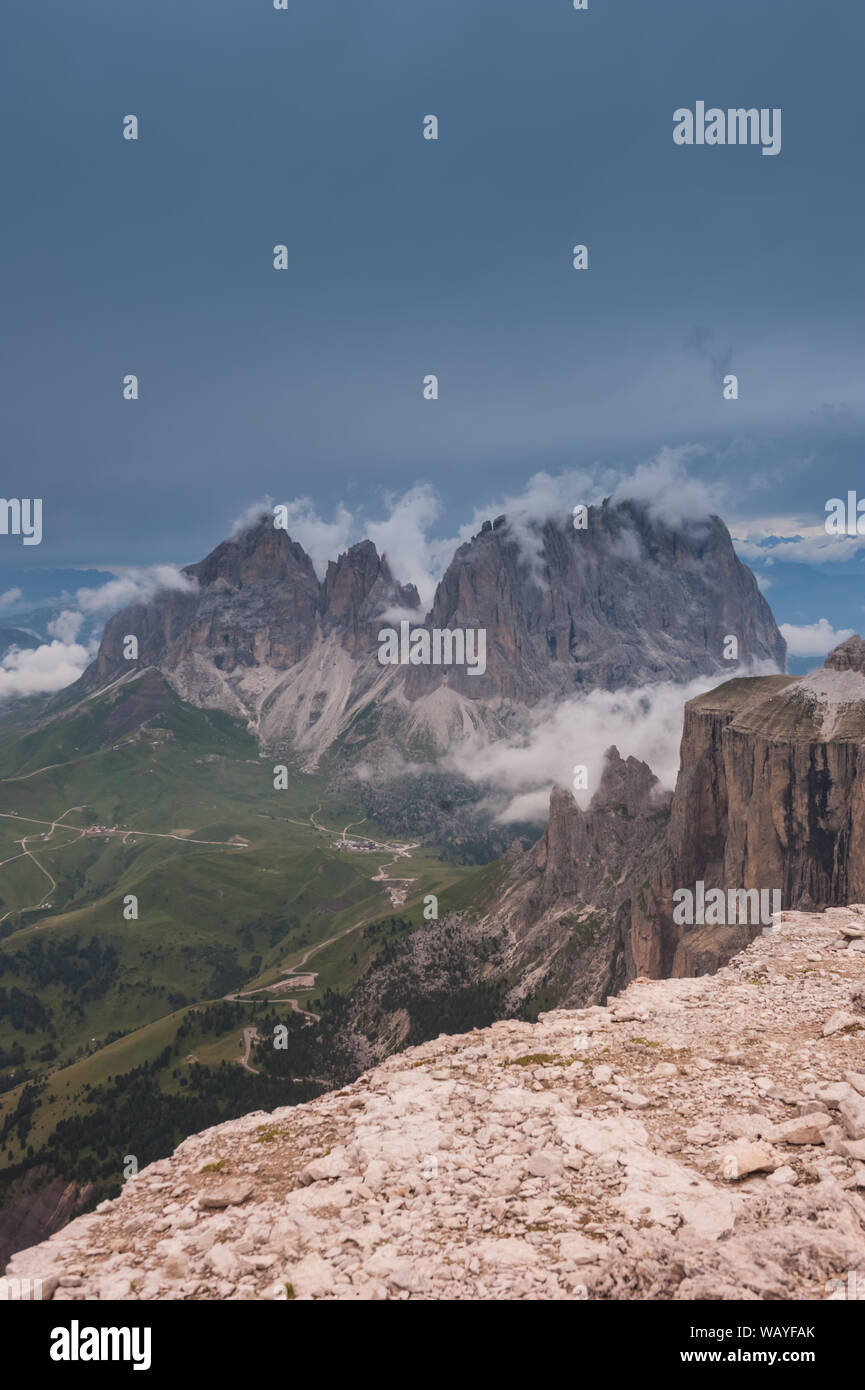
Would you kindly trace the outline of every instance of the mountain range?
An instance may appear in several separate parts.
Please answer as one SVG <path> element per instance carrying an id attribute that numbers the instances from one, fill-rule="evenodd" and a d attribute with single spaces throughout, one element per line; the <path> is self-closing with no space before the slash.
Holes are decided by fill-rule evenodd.
<path id="1" fill-rule="evenodd" d="M 564 520 L 491 519 L 453 555 L 427 611 L 368 539 L 338 556 L 319 574 L 305 550 L 264 514 L 152 596 L 108 620 L 95 659 L 76 683 L 34 709 L 12 711 L 0 738 L 4 883 L 0 962 L 0 1134 L 7 1161 L 0 1235 L 10 1248 L 115 1189 L 123 1153 L 159 1158 L 194 1124 L 200 1126 L 339 1086 L 399 1048 L 501 1019 L 602 1003 L 639 976 L 704 974 L 719 967 L 752 934 L 747 927 L 683 930 L 672 921 L 672 893 L 692 880 L 782 888 L 785 906 L 822 906 L 850 893 L 861 818 L 851 750 L 860 715 L 831 701 L 860 695 L 861 655 L 854 642 L 834 653 L 823 676 L 742 675 L 784 667 L 785 643 L 751 573 L 738 560 L 720 518 L 675 528 L 642 504 L 611 501 L 589 509 L 585 531 Z M 579 807 L 569 791 L 553 786 L 546 824 L 497 824 L 485 804 L 486 784 L 463 776 L 453 753 L 469 735 L 493 746 L 519 740 L 539 713 L 590 695 L 697 679 L 722 683 L 686 706 L 679 783 L 668 791 L 645 761 L 608 747 L 591 802 Z M 379 663 L 379 631 L 408 618 L 413 627 L 486 629 L 486 671 Z M 289 765 L 287 789 L 275 789 L 273 760 Z M 276 1026 L 289 1029 L 285 1052 L 268 1044 Z M 810 792 L 798 797 L 788 786 L 804 778 Z M 123 918 L 129 893 L 139 917 Z"/>
<path id="2" fill-rule="evenodd" d="M 736 637 L 740 663 L 771 662 L 783 669 L 786 645 L 750 571 L 737 559 L 726 526 L 715 516 L 683 532 L 634 502 L 606 503 L 589 509 L 585 530 L 575 530 L 569 518 L 526 526 L 499 516 L 457 550 L 424 614 L 415 586 L 396 582 L 387 559 L 366 539 L 331 561 L 320 580 L 307 553 L 266 515 L 182 572 L 184 584 L 116 613 L 106 624 L 96 660 L 58 700 L 64 706 L 149 666 L 158 667 L 184 701 L 242 718 L 266 752 L 292 753 L 308 772 L 335 746 L 352 763 L 381 747 L 415 753 L 442 751 L 465 734 L 481 729 L 491 738 L 512 732 L 525 709 L 569 695 L 723 672 L 725 638 Z M 477 676 L 458 666 L 383 666 L 378 659 L 378 632 L 397 614 L 429 628 L 486 630 L 486 671 Z M 124 639 L 136 636 L 139 656 L 133 664 L 124 655 Z"/>

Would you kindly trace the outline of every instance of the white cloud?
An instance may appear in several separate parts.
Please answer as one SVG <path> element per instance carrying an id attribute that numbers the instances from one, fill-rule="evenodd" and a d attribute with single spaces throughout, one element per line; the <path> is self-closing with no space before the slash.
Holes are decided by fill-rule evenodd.
<path id="1" fill-rule="evenodd" d="M 390 514 L 383 520 L 369 523 L 364 530 L 381 555 L 386 555 L 392 572 L 401 583 L 414 583 L 418 589 L 423 609 L 428 609 L 432 602 L 436 586 L 458 543 L 454 540 L 434 540 L 427 534 L 441 512 L 441 501 L 430 484 L 417 484 L 402 495 L 387 495 L 384 500 Z"/>
<path id="2" fill-rule="evenodd" d="M 68 644 L 57 640 L 34 649 L 11 649 L 0 663 L 0 698 L 58 691 L 76 680 L 82 673 L 90 658 L 86 648 L 77 644 Z"/>
<path id="3" fill-rule="evenodd" d="M 855 634 L 853 629 L 841 629 L 835 630 L 826 618 L 821 618 L 817 623 L 806 625 L 780 624 L 780 630 L 787 643 L 789 656 L 824 656 L 835 647 Z"/>
<path id="4" fill-rule="evenodd" d="M 63 643 L 68 644 L 74 643 L 85 620 L 83 613 L 67 609 L 61 612 L 57 617 L 48 623 L 47 628 L 49 635 L 56 637 Z"/>
<path id="5" fill-rule="evenodd" d="M 768 564 L 778 562 L 812 564 L 817 565 L 846 562 L 857 558 L 865 547 L 865 537 L 829 536 L 822 530 L 820 535 L 783 537 L 770 546 L 761 546 L 749 540 L 735 542 L 735 549 L 740 558 L 752 562 L 762 562 Z"/>
<path id="6" fill-rule="evenodd" d="M 18 587 L 13 587 L 0 594 L 0 612 L 6 612 L 17 605 L 23 597 L 22 590 Z"/>
<path id="7" fill-rule="evenodd" d="M 420 610 L 405 607 L 395 606 L 387 608 L 377 615 L 377 621 L 391 625 L 397 626 L 403 621 L 408 621 L 416 625 L 425 610 L 423 604 Z"/>
<path id="8" fill-rule="evenodd" d="M 687 464 L 710 453 L 703 445 L 691 444 L 676 448 L 662 447 L 656 455 L 627 474 L 620 468 L 566 469 L 556 475 L 541 471 L 532 475 L 520 491 L 501 495 L 474 509 L 473 517 L 454 536 L 436 537 L 432 532 L 444 509 L 437 490 L 428 483 L 417 483 L 402 493 L 386 493 L 382 500 L 384 516 L 372 506 L 353 511 L 339 501 L 330 520 L 323 518 L 310 498 L 302 497 L 286 502 L 288 534 L 308 551 L 320 580 L 325 575 L 327 562 L 364 537 L 373 541 L 380 555 L 385 553 L 395 578 L 401 583 L 415 583 L 425 610 L 429 608 L 437 585 L 458 547 L 478 533 L 485 521 L 506 514 L 509 530 L 533 576 L 539 580 L 541 565 L 541 527 L 551 519 L 567 527 L 577 504 L 597 505 L 606 497 L 645 503 L 651 516 L 676 528 L 721 512 L 722 484 L 708 484 L 688 475 Z M 264 511 L 272 513 L 274 502 L 269 496 L 244 511 L 233 523 L 232 535 L 255 523 Z"/>
<path id="9" fill-rule="evenodd" d="M 500 822 L 524 819 L 546 820 L 551 786 L 557 784 L 573 791 L 574 766 L 585 765 L 588 772 L 588 789 L 574 792 L 579 804 L 586 806 L 599 785 L 605 751 L 615 743 L 622 757 L 633 756 L 647 762 L 665 789 L 673 789 L 678 771 L 684 702 L 721 684 L 722 676 L 703 676 L 683 685 L 670 682 L 617 692 L 594 690 L 583 696 L 531 711 L 529 728 L 516 738 L 491 742 L 479 733 L 455 747 L 447 756 L 446 765 L 477 783 L 490 783 L 496 790 L 486 805 Z M 778 672 L 770 661 L 732 669 L 730 675 L 758 675 Z"/>
<path id="10" fill-rule="evenodd" d="M 11 649 L 0 666 L 0 697 L 55 692 L 77 680 L 95 653 L 98 643 L 95 638 L 86 646 L 78 642 L 78 636 L 88 617 L 99 622 L 130 603 L 149 600 L 160 589 L 180 589 L 194 591 L 198 585 L 173 565 L 156 565 L 149 567 L 117 571 L 117 577 L 96 588 L 79 588 L 74 596 L 63 595 L 70 604 L 48 623 L 48 633 L 54 640 L 35 649 Z"/>
<path id="11" fill-rule="evenodd" d="M 742 560 L 770 565 L 775 562 L 798 563 L 820 565 L 855 560 L 865 548 L 865 536 L 831 535 L 826 532 L 823 521 L 815 521 L 813 517 L 779 516 L 755 519 L 747 524 L 731 527 L 735 549 Z"/>
<path id="12" fill-rule="evenodd" d="M 552 519 L 566 520 L 572 515 L 574 505 L 597 501 L 614 486 L 616 475 L 607 470 L 592 476 L 583 470 L 567 469 L 555 476 L 542 471 L 531 476 L 522 490 L 516 493 L 502 495 L 482 507 L 476 508 L 471 522 L 462 529 L 461 535 L 466 540 L 479 529 L 483 521 L 505 513 L 513 524 L 525 526 L 542 525 Z"/>
<path id="13" fill-rule="evenodd" d="M 82 613 L 92 616 L 106 617 L 132 603 L 149 601 L 159 589 L 196 591 L 197 584 L 195 580 L 185 575 L 176 566 L 161 564 L 143 568 L 131 568 L 116 571 L 117 577 L 96 588 L 80 588 L 76 591 L 75 600 Z"/>
<path id="14" fill-rule="evenodd" d="M 608 495 L 614 502 L 629 500 L 644 504 L 653 519 L 660 520 L 674 528 L 705 519 L 721 510 L 723 493 L 720 484 L 709 485 L 689 475 L 685 464 L 708 453 L 704 446 L 688 444 L 678 448 L 662 447 L 655 456 L 626 474 L 620 469 L 596 468 L 590 473 L 572 468 L 555 476 L 541 471 L 531 477 L 521 492 L 505 496 L 475 511 L 471 522 L 461 530 L 460 540 L 464 541 L 476 534 L 484 520 L 503 514 L 507 515 L 510 533 L 519 545 L 522 557 L 537 580 L 540 575 L 542 549 L 539 527 L 551 520 L 567 525 L 577 504 L 599 505 Z M 628 542 L 623 534 L 620 547 L 627 548 Z M 639 545 L 635 536 L 632 549 Z"/>
<path id="15" fill-rule="evenodd" d="M 274 502 L 273 498 L 267 493 L 262 500 L 252 504 L 237 516 L 231 524 L 230 535 L 231 539 L 235 539 L 242 532 L 258 523 L 263 513 L 273 514 Z"/>
<path id="16" fill-rule="evenodd" d="M 755 573 L 755 578 L 758 588 L 762 593 L 766 593 L 772 586 L 772 581 L 764 575 Z"/>
<path id="17" fill-rule="evenodd" d="M 633 473 L 619 482 L 612 495 L 613 501 L 632 500 L 645 504 L 650 516 L 674 528 L 681 528 L 685 523 L 700 521 L 720 512 L 722 505 L 722 489 L 720 484 L 709 484 L 689 475 L 685 462 L 705 455 L 708 451 L 701 445 L 686 445 L 679 448 L 662 447 L 653 459 L 637 467 Z"/>
<path id="18" fill-rule="evenodd" d="M 601 482 L 606 482 L 606 491 L 613 486 L 615 476 L 607 471 L 593 478 L 581 470 L 570 469 L 554 476 L 542 471 L 532 475 L 519 493 L 504 495 L 475 510 L 471 521 L 461 528 L 458 540 L 453 546 L 463 543 L 479 532 L 484 521 L 503 515 L 507 517 L 509 534 L 518 545 L 521 557 L 539 583 L 542 563 L 542 539 L 538 529 L 549 521 L 555 520 L 567 525 L 577 504 L 589 504 L 600 501 L 605 493 Z"/>

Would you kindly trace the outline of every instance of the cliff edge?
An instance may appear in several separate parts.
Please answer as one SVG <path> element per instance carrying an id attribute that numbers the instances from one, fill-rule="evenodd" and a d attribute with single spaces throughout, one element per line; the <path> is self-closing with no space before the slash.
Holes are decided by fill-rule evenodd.
<path id="1" fill-rule="evenodd" d="M 635 982 L 608 1006 L 547 1013 L 535 1024 L 507 1021 L 461 1036 L 444 1036 L 386 1060 L 345 1089 L 296 1107 L 252 1114 L 186 1139 L 173 1154 L 127 1181 L 122 1195 L 11 1260 L 6 1275 L 43 1279 L 43 1296 L 59 1299 L 825 1299 L 865 1285 L 865 904 L 818 913 L 785 912 L 774 934 L 758 938 L 713 977 Z"/>

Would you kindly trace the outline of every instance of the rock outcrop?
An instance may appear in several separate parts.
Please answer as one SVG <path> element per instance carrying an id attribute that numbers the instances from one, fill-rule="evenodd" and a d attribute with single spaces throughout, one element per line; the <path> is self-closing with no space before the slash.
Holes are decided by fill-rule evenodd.
<path id="1" fill-rule="evenodd" d="M 510 986 L 507 1003 L 511 1009 L 530 1001 L 542 1007 L 601 1003 L 636 975 L 632 947 L 634 921 L 653 911 L 652 880 L 668 824 L 670 793 L 664 793 L 648 765 L 632 757 L 622 759 L 616 747 L 606 751 L 601 781 L 587 809 L 579 809 L 571 793 L 557 787 L 552 790 L 548 826 L 538 843 L 516 860 L 498 895 L 499 902 L 485 922 L 486 931 L 507 933 Z"/>
<path id="2" fill-rule="evenodd" d="M 586 811 L 578 807 L 571 793 L 556 786 L 551 793 L 548 827 L 537 843 L 525 851 L 516 843 L 493 873 L 474 909 L 450 913 L 442 921 L 424 922 L 382 960 L 374 963 L 348 995 L 341 1048 L 364 1063 L 431 1036 L 437 1018 L 450 1032 L 509 1016 L 535 1017 L 541 1009 L 602 1004 L 637 974 L 632 945 L 636 922 L 655 930 L 654 874 L 665 843 L 670 800 L 646 764 L 634 758 L 622 759 L 613 746 L 607 752 L 599 788 Z"/>
<path id="3" fill-rule="evenodd" d="M 744 926 L 708 929 L 699 936 L 673 922 L 672 892 L 701 880 L 708 887 L 779 890 L 783 907 L 807 909 L 865 899 L 865 642 L 856 635 L 834 650 L 821 668 L 805 677 L 774 676 L 730 681 L 686 704 L 679 775 L 671 809 L 669 843 L 655 891 L 661 912 L 656 933 L 650 935 L 638 967 L 652 974 L 693 974 L 698 954 L 703 953 L 702 968 L 713 968 L 754 934 Z"/>
<path id="4" fill-rule="evenodd" d="M 349 1087 L 294 1108 L 252 1114 L 186 1139 L 172 1155 L 127 1181 L 123 1193 L 43 1243 L 14 1255 L 6 1276 L 43 1280 L 43 1295 L 56 1301 L 180 1299 L 452 1299 L 757 1300 L 841 1298 L 865 1285 L 865 905 L 810 916 L 788 912 L 776 933 L 759 939 L 711 979 L 637 980 L 609 1006 L 548 1013 L 535 1024 L 508 1021 L 462 1036 L 443 1036 L 378 1065 Z"/>

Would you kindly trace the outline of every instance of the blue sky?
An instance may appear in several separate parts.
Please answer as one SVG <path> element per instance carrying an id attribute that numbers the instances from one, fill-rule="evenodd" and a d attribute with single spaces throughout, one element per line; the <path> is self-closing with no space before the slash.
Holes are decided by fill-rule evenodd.
<path id="1" fill-rule="evenodd" d="M 339 541 L 399 514 L 395 498 L 424 487 L 423 522 L 430 540 L 453 537 L 486 503 L 518 495 L 532 476 L 576 471 L 603 481 L 688 444 L 687 471 L 708 485 L 763 582 L 780 623 L 863 625 L 859 537 L 843 564 L 817 547 L 828 498 L 865 485 L 863 467 L 861 60 L 865 10 L 844 0 L 591 0 L 585 13 L 563 0 L 332 0 L 274 11 L 271 0 L 88 0 L 86 5 L 8 0 L 0 85 L 4 130 L 4 495 L 44 498 L 44 542 L 37 548 L 0 535 L 0 591 L 37 599 L 35 570 L 181 564 L 201 557 L 255 501 L 304 499 Z M 757 147 L 681 148 L 672 143 L 673 110 L 696 104 L 782 108 L 782 153 L 766 159 Z M 772 565 L 754 559 L 770 535 L 803 537 Z M 740 400 L 722 400 L 719 363 L 739 376 Z M 432 371 L 440 378 L 440 400 L 424 401 L 420 383 Z M 141 400 L 121 400 L 125 373 L 139 374 Z M 589 245 L 589 271 L 571 268 L 571 247 Z M 139 116 L 139 141 L 121 139 L 122 117 Z M 274 244 L 289 246 L 290 269 L 272 270 Z M 426 114 L 439 116 L 439 141 L 421 139 Z"/>

